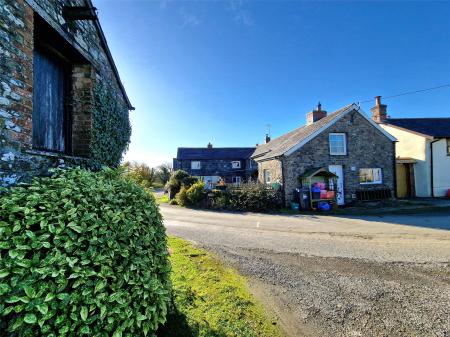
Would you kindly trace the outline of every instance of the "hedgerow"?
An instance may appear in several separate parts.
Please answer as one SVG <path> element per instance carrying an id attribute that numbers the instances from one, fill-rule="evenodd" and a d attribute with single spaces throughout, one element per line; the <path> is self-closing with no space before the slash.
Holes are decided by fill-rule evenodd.
<path id="1" fill-rule="evenodd" d="M 79 169 L 74 169 L 64 172 L 59 171 L 51 178 L 37 178 L 29 185 L 12 188 L 1 197 L 0 214 L 0 336 L 22 337 L 35 336 L 126 336 L 130 337 L 152 335 L 160 323 L 165 321 L 170 295 L 169 266 L 165 231 L 154 198 L 136 184 L 120 177 L 119 173 L 110 169 L 95 173 Z"/>

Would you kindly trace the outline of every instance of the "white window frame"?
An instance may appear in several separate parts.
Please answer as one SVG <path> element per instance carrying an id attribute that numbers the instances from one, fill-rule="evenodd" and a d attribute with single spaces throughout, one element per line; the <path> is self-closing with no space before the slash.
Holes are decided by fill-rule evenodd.
<path id="1" fill-rule="evenodd" d="M 360 168 L 359 171 L 359 181 L 361 185 L 380 184 L 382 184 L 383 179 L 382 176 L 382 169 L 380 168 Z M 378 176 L 379 180 L 375 180 L 370 182 L 366 181 L 367 182 L 361 182 L 361 171 L 364 170 L 370 170 L 372 171 L 371 174 L 373 180 L 375 176 Z M 375 170 L 379 171 L 378 172 L 378 174 L 374 174 Z"/>
<path id="2" fill-rule="evenodd" d="M 199 161 L 191 161 L 191 170 L 200 170 L 201 168 L 201 162 Z"/>
<path id="3" fill-rule="evenodd" d="M 263 176 L 264 182 L 265 184 L 269 184 L 271 183 L 270 174 L 270 170 L 266 169 L 264 169 L 263 172 Z"/>
<path id="4" fill-rule="evenodd" d="M 347 155 L 347 143 L 346 134 L 344 133 L 330 133 L 329 136 L 329 151 L 330 155 Z M 332 149 L 332 144 L 331 140 L 332 136 L 343 136 L 343 152 L 333 152 Z"/>
<path id="5" fill-rule="evenodd" d="M 233 169 L 240 169 L 241 167 L 241 161 L 232 161 L 231 164 Z"/>
<path id="6" fill-rule="evenodd" d="M 233 184 L 238 186 L 241 185 L 242 180 L 241 177 L 242 176 L 233 176 L 232 178 L 232 182 Z"/>

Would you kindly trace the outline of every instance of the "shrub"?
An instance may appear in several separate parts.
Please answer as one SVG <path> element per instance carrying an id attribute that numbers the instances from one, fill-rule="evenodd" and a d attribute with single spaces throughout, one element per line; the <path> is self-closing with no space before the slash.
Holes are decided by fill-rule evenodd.
<path id="1" fill-rule="evenodd" d="M 205 194 L 206 196 L 205 190 L 205 186 L 204 182 L 200 181 L 199 181 L 195 183 L 188 189 L 187 188 L 186 194 L 187 200 L 189 205 L 195 206 L 199 206 L 205 199 Z"/>
<path id="2" fill-rule="evenodd" d="M 120 177 L 120 173 L 109 169 L 96 173 L 78 169 L 59 171 L 51 178 L 37 178 L 29 185 L 12 188 L 2 198 L 0 212 L 0 336 L 16 336 L 20 337 L 37 336 L 143 336 L 153 333 L 165 320 L 170 295 L 169 266 L 165 231 L 154 198 L 133 182 Z"/>
<path id="3" fill-rule="evenodd" d="M 282 195 L 280 190 L 276 190 L 267 186 L 267 185 L 255 183 L 248 183 L 237 187 L 231 186 L 225 191 L 215 191 L 214 196 L 214 207 L 219 208 L 223 208 L 231 210 L 246 211 L 268 211 L 278 209 L 282 207 Z"/>
<path id="4" fill-rule="evenodd" d="M 188 204 L 187 191 L 186 187 L 182 186 L 179 192 L 176 194 L 175 199 L 177 205 L 183 206 L 187 206 Z"/>
<path id="5" fill-rule="evenodd" d="M 186 171 L 182 170 L 178 170 L 173 172 L 169 180 L 166 185 L 166 188 L 171 190 L 171 195 L 176 195 L 180 190 L 183 186 L 187 188 L 188 188 L 192 185 L 198 180 L 194 177 L 188 174 Z"/>

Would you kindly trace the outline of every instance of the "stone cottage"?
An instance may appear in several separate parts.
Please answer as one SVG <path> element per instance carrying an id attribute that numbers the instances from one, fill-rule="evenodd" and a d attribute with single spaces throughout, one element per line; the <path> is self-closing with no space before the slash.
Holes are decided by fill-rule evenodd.
<path id="1" fill-rule="evenodd" d="M 173 159 L 173 169 L 177 170 L 181 169 L 187 172 L 191 175 L 198 177 L 205 182 L 206 188 L 212 188 L 221 180 L 228 184 L 233 184 L 238 185 L 248 181 L 252 178 L 252 174 L 256 179 L 257 164 L 250 158 L 256 147 L 225 147 L 215 148 L 210 142 L 207 147 L 201 148 L 194 148 L 180 147 L 177 151 L 177 157 Z"/>
<path id="2" fill-rule="evenodd" d="M 300 186 L 299 177 L 314 168 L 325 168 L 338 176 L 337 185 L 337 202 L 341 205 L 355 201 L 363 194 L 358 192 L 384 189 L 390 192 L 382 194 L 394 196 L 395 186 L 395 143 L 396 139 L 383 129 L 365 114 L 357 104 L 350 104 L 330 114 L 323 110 L 319 102 L 318 108 L 307 114 L 307 124 L 257 147 L 252 157 L 257 162 L 260 182 L 270 184 L 275 182 L 281 184 L 287 204 L 293 200 L 294 190 Z M 363 195 L 370 197 L 370 192 Z"/>
<path id="3" fill-rule="evenodd" d="M 94 128 L 99 128 L 93 112 L 95 86 L 100 86 L 106 90 L 114 106 L 110 112 L 118 111 L 115 116 L 123 128 L 118 131 L 108 126 L 101 137 L 109 137 L 110 144 L 118 144 L 116 151 L 123 151 L 128 143 L 130 130 L 128 116 L 128 111 L 133 109 L 122 84 L 94 8 L 90 0 L 2 0 L 0 8 L 0 185 L 8 185 L 25 180 L 36 174 L 43 174 L 51 167 L 64 163 L 82 164 L 88 162 L 93 156 L 94 147 L 99 164 L 108 164 L 108 160 L 102 161 L 100 151 L 107 152 Z M 123 154 L 117 153 L 114 162 Z M 100 107 L 105 102 L 96 102 Z"/>

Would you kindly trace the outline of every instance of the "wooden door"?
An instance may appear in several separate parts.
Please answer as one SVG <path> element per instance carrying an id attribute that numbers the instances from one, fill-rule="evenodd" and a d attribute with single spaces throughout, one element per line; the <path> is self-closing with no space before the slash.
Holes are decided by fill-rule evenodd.
<path id="1" fill-rule="evenodd" d="M 69 137 L 69 128 L 66 105 L 66 99 L 68 91 L 69 74 L 70 68 L 61 57 L 49 51 L 39 48 L 35 48 L 33 56 L 33 102 L 32 125 L 32 132 L 33 148 L 44 150 L 60 152 L 65 152 L 67 148 Z"/>
<path id="2" fill-rule="evenodd" d="M 397 184 L 397 197 L 400 198 L 405 198 L 409 196 L 408 189 L 408 185 L 409 181 L 407 169 L 406 164 L 397 164 L 396 174 Z"/>

